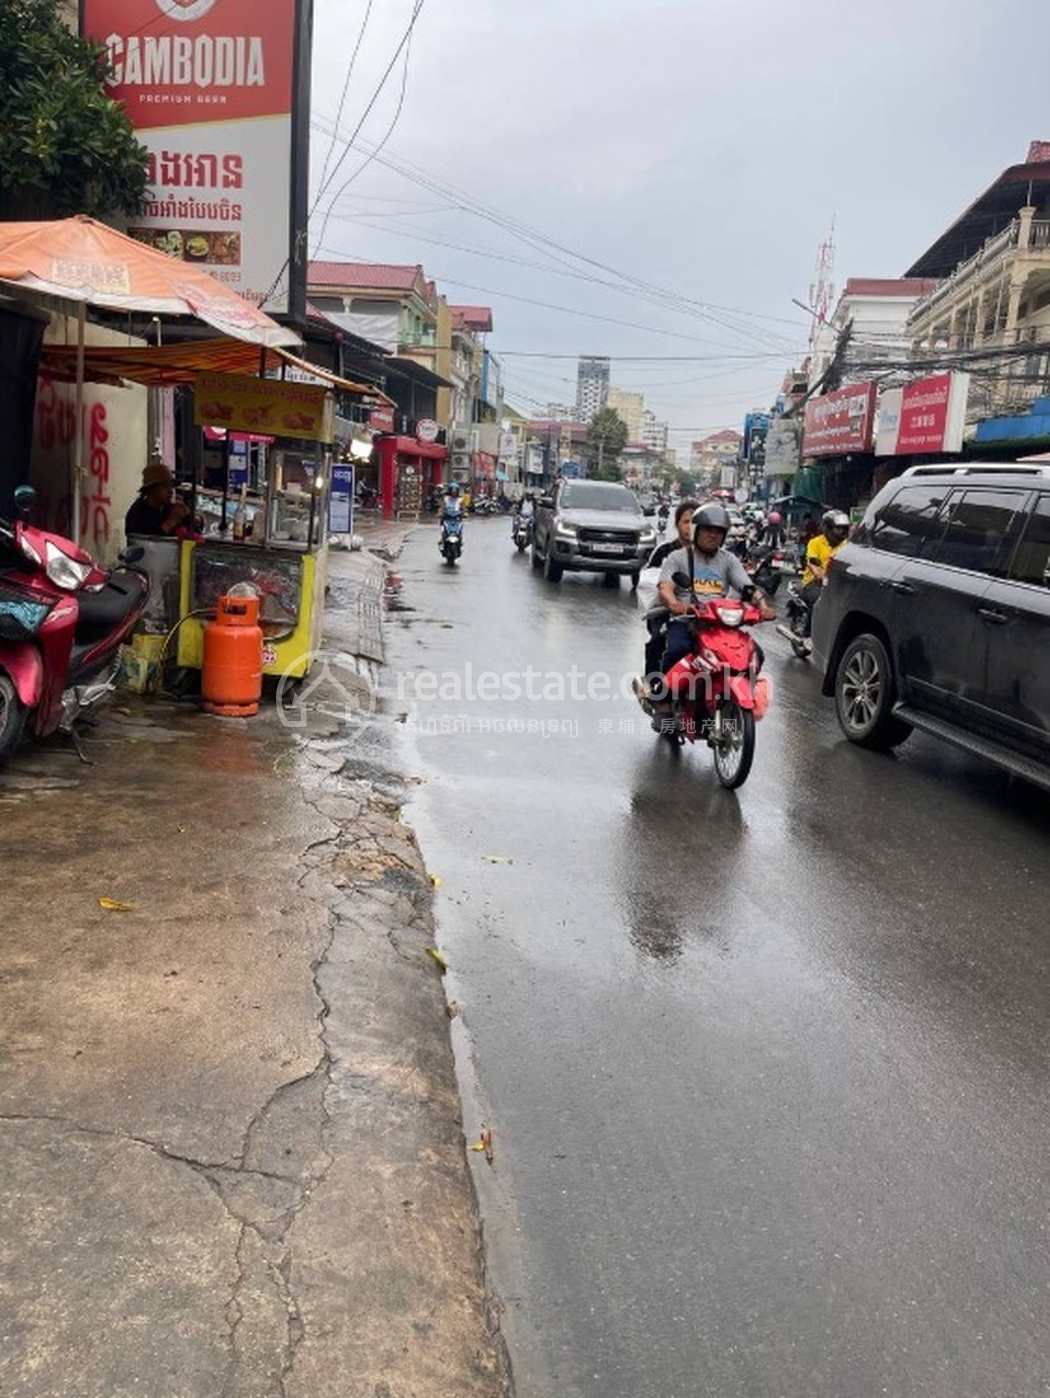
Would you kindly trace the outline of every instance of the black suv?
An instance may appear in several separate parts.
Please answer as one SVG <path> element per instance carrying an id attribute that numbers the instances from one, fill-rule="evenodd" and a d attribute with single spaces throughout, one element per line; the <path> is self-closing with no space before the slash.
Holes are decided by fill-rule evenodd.
<path id="1" fill-rule="evenodd" d="M 881 489 L 848 543 L 835 556 L 813 616 L 814 654 L 824 667 L 823 693 L 834 696 L 840 725 L 849 740 L 871 748 L 893 748 L 919 727 L 1050 790 L 1050 465 L 969 463 L 916 466 Z"/>

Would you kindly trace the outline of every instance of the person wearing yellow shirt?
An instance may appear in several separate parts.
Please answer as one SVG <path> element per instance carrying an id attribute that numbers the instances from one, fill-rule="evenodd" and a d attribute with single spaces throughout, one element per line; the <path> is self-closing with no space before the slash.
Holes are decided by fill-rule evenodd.
<path id="1" fill-rule="evenodd" d="M 800 593 L 808 608 L 805 630 L 807 641 L 810 635 L 813 608 L 825 580 L 829 561 L 847 540 L 850 524 L 848 516 L 843 511 L 829 510 L 822 516 L 821 531 L 808 542 L 806 552 L 806 565 L 800 579 Z"/>

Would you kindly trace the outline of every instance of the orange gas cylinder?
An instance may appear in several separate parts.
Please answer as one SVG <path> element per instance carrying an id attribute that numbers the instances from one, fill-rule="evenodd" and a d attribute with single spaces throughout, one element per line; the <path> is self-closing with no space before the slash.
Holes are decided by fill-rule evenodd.
<path id="1" fill-rule="evenodd" d="M 257 713 L 262 690 L 262 633 L 258 620 L 260 602 L 257 596 L 224 595 L 218 599 L 216 619 L 203 626 L 202 706 L 209 712 L 229 716 L 249 716 Z"/>

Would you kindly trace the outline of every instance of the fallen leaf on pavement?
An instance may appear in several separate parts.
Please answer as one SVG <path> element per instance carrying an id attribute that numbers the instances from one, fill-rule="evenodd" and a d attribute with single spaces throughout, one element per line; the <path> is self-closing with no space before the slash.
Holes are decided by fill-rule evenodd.
<path id="1" fill-rule="evenodd" d="M 458 1002 L 451 1001 L 447 1003 L 445 1012 L 449 1018 L 453 1018 L 457 1016 L 459 1012 Z"/>
<path id="2" fill-rule="evenodd" d="M 98 904 L 103 910 L 124 912 L 134 910 L 134 905 L 116 900 L 106 897 L 99 897 Z"/>
<path id="3" fill-rule="evenodd" d="M 433 874 L 429 876 L 431 885 L 435 889 L 440 889 L 442 882 L 440 876 Z"/>
<path id="4" fill-rule="evenodd" d="M 435 961 L 443 975 L 448 968 L 448 962 L 444 955 L 436 947 L 427 946 L 425 949 L 427 954 Z"/>

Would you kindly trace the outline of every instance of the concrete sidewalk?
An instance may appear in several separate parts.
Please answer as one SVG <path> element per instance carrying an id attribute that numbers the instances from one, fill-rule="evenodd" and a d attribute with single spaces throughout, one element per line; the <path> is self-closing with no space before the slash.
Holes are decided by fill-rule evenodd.
<path id="1" fill-rule="evenodd" d="M 24 750 L 0 779 L 0 851 L 5 884 L 0 960 L 0 1395 L 23 1398 L 496 1398 L 511 1391 L 497 1308 L 485 1288 L 477 1210 L 466 1154 L 443 989 L 432 946 L 431 888 L 411 831 L 399 819 L 401 775 L 352 776 L 345 726 L 322 692 L 312 698 L 306 731 L 287 729 L 272 702 L 252 720 L 208 718 L 188 703 L 122 697 L 85 741 L 90 767 L 62 744 Z M 363 524 L 364 552 L 332 554 L 328 644 L 381 660 L 380 600 L 386 566 L 369 547 L 393 553 L 409 527 Z"/>

